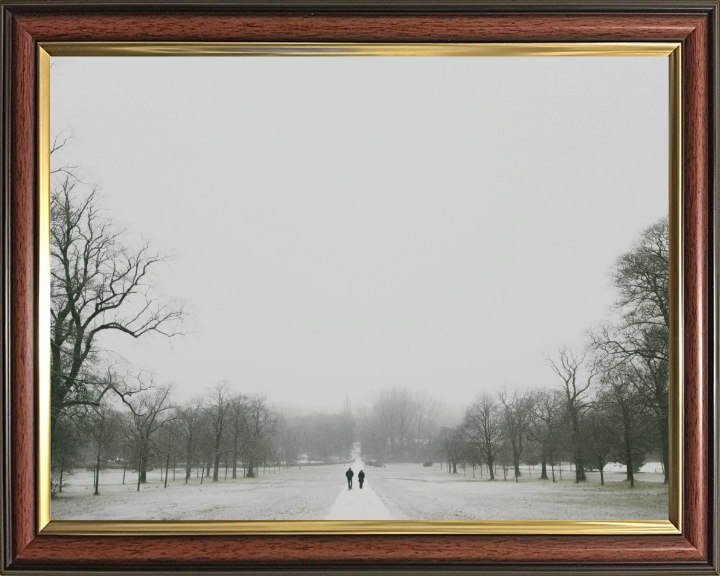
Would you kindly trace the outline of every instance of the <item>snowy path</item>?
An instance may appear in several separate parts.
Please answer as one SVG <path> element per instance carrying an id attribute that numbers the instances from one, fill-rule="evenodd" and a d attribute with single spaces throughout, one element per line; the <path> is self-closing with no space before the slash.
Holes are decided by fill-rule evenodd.
<path id="1" fill-rule="evenodd" d="M 352 468 L 355 473 L 353 480 L 353 489 L 349 490 L 344 485 L 325 520 L 393 520 L 391 513 L 371 487 L 371 481 L 366 480 L 361 491 L 357 478 L 357 473 L 363 469 L 370 478 L 373 474 L 365 470 L 365 465 L 357 452 Z"/>

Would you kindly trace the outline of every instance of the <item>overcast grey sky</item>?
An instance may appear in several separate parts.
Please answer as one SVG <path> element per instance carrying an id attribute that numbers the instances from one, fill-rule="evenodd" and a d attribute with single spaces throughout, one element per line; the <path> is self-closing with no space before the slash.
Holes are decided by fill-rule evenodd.
<path id="1" fill-rule="evenodd" d="M 347 391 L 358 404 L 368 391 L 392 384 L 427 389 L 449 402 L 464 403 L 501 385 L 556 386 L 542 352 L 566 344 L 582 348 L 585 331 L 601 319 L 614 299 L 607 270 L 643 228 L 668 213 L 668 67 L 667 58 L 158 58 L 127 58 L 54 58 L 51 81 L 52 134 L 70 130 L 75 138 L 58 160 L 83 167 L 89 180 L 101 181 L 106 203 L 118 221 L 176 257 L 157 277 L 165 294 L 186 299 L 194 310 L 198 333 L 183 339 L 152 338 L 136 342 L 122 336 L 102 341 L 130 361 L 155 372 L 157 381 L 176 383 L 179 399 L 188 399 L 223 378 L 246 392 L 266 391 L 272 401 L 339 410 Z"/>

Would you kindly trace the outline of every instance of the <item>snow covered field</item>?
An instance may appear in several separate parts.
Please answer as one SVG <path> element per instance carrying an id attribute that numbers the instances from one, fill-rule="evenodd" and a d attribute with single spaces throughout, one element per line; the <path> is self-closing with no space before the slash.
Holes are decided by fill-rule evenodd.
<path id="1" fill-rule="evenodd" d="M 122 486 L 122 470 L 107 470 L 100 474 L 100 495 L 93 496 L 92 473 L 83 471 L 69 477 L 64 492 L 51 501 L 51 518 L 56 519 L 97 520 L 278 520 L 285 519 L 302 520 L 323 519 L 329 511 L 341 487 L 345 485 L 345 465 L 322 466 L 282 469 L 273 473 L 262 473 L 256 478 L 224 479 L 224 468 L 217 483 L 205 479 L 202 485 L 194 470 L 190 481 L 185 485 L 183 472 L 179 470 L 173 483 L 171 470 L 167 489 L 160 481 L 160 473 L 156 470 L 148 473 L 148 482 L 137 491 L 137 476 L 127 473 L 126 484 Z"/>
<path id="2" fill-rule="evenodd" d="M 384 468 L 371 468 L 367 478 L 388 507 L 394 518 L 400 520 L 549 520 L 554 519 L 577 520 L 664 520 L 668 518 L 668 487 L 662 484 L 664 475 L 652 472 L 636 474 L 635 487 L 631 488 L 625 480 L 625 472 L 616 467 L 608 468 L 605 473 L 605 485 L 601 487 L 599 473 L 587 472 L 588 482 L 575 485 L 574 472 L 564 469 L 562 483 L 556 468 L 556 483 L 539 479 L 540 471 L 537 467 L 530 476 L 526 466 L 521 469 L 523 476 L 517 485 L 511 475 L 505 482 L 500 467 L 498 480 L 489 483 L 486 470 L 482 479 L 478 468 L 474 480 L 469 467 L 464 474 L 459 468 L 457 474 L 448 474 L 446 468 L 441 471 L 438 464 L 428 468 L 418 464 L 389 464 Z"/>
<path id="3" fill-rule="evenodd" d="M 365 467 L 359 458 L 352 467 L 356 475 L 362 466 L 367 476 L 364 490 L 360 491 L 355 478 L 353 491 L 347 490 L 344 473 L 348 465 L 307 466 L 285 469 L 253 478 L 224 479 L 224 469 L 219 482 L 206 481 L 201 485 L 195 473 L 186 486 L 179 470 L 173 483 L 171 473 L 167 488 L 163 488 L 158 471 L 149 472 L 147 481 L 137 493 L 135 478 L 129 472 L 122 486 L 122 470 L 103 470 L 100 479 L 100 495 L 93 496 L 92 473 L 82 471 L 68 478 L 66 488 L 51 504 L 52 519 L 95 520 L 320 520 L 324 519 L 431 520 L 519 520 L 542 519 L 603 520 L 651 520 L 668 518 L 668 490 L 656 465 L 646 465 L 636 476 L 636 488 L 630 488 L 621 469 L 609 465 L 605 474 L 606 486 L 600 486 L 598 473 L 588 473 L 588 483 L 574 485 L 572 471 L 563 470 L 563 481 L 555 483 L 539 479 L 539 469 L 535 468 L 530 479 L 526 466 L 518 485 L 510 477 L 504 482 L 501 469 L 498 481 L 490 482 L 477 471 L 474 480 L 470 467 L 465 473 L 449 474 L 437 464 L 427 468 L 419 464 L 389 464 L 384 468 Z"/>

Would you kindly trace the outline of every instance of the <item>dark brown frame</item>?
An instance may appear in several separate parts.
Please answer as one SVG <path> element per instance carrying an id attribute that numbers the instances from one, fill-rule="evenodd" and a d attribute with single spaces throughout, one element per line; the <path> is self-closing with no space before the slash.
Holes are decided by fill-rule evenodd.
<path id="1" fill-rule="evenodd" d="M 577 572 L 718 574 L 717 327 L 717 151 L 718 1 L 692 0 L 547 3 L 521 0 L 421 2 L 399 0 L 309 3 L 303 0 L 203 2 L 113 0 L 5 1 L 0 6 L 2 29 L 0 91 L 2 95 L 0 181 L 2 200 L 2 409 L 2 552 L 0 570 L 4 573 L 195 571 L 234 572 L 296 571 Z M 36 465 L 37 298 L 36 65 L 37 43 L 54 41 L 179 41 L 486 42 L 661 41 L 682 43 L 683 258 L 684 369 L 683 535 L 610 536 L 377 535 L 229 536 L 56 536 L 37 534 Z"/>

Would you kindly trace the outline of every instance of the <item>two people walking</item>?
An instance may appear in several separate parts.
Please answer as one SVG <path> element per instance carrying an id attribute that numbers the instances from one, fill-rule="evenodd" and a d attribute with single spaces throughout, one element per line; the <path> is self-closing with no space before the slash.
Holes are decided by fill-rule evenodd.
<path id="1" fill-rule="evenodd" d="M 348 468 L 345 474 L 347 479 L 348 485 L 348 489 L 352 490 L 352 480 L 354 476 L 354 471 L 353 473 L 352 468 Z M 361 490 L 363 485 L 365 474 L 361 469 L 358 475 L 358 481 Z"/>

